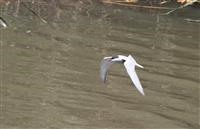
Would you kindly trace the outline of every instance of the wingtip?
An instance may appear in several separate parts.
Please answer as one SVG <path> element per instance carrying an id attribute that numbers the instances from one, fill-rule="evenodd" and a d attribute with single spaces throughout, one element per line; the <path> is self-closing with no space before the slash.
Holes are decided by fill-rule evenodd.
<path id="1" fill-rule="evenodd" d="M 140 92 L 144 97 L 145 95 L 143 88 L 142 89 L 138 89 L 139 93 Z"/>
<path id="2" fill-rule="evenodd" d="M 102 85 L 106 85 L 107 83 L 107 81 L 105 81 L 101 80 Z"/>
<path id="3" fill-rule="evenodd" d="M 104 84 L 106 84 L 106 80 L 107 82 L 106 78 L 100 77 L 100 81 Z M 100 74 L 100 76 L 101 76 L 101 75 Z"/>
<path id="4" fill-rule="evenodd" d="M 106 79 L 105 79 L 101 81 L 104 83 L 102 84 L 106 84 Z"/>
<path id="5" fill-rule="evenodd" d="M 145 94 L 143 90 L 139 92 L 144 96 L 145 96 Z"/>

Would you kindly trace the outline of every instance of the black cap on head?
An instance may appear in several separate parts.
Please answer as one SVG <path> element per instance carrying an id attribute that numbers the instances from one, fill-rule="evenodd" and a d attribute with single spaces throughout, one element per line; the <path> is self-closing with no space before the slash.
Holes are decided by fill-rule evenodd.
<path id="1" fill-rule="evenodd" d="M 118 57 L 116 54 L 114 57 L 113 55 L 111 59 L 119 58 Z"/>

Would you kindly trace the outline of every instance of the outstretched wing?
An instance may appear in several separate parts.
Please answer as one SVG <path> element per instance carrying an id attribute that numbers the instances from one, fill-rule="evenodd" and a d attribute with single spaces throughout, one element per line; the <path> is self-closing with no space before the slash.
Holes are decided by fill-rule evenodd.
<path id="1" fill-rule="evenodd" d="M 132 59 L 132 57 L 128 57 L 128 58 L 124 63 L 126 69 L 128 74 L 129 74 L 130 77 L 135 86 L 139 91 L 142 95 L 145 95 L 141 84 L 135 70 L 135 67 L 136 65 Z"/>
<path id="2" fill-rule="evenodd" d="M 106 78 L 108 71 L 108 70 L 110 67 L 112 63 L 111 60 L 112 57 L 106 57 L 101 61 L 100 74 L 101 80 L 105 83 L 106 82 Z"/>

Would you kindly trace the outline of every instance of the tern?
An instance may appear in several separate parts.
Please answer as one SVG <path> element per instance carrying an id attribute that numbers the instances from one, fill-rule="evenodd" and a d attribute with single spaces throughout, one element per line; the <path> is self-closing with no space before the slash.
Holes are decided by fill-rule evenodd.
<path id="1" fill-rule="evenodd" d="M 117 55 L 118 56 L 104 57 L 101 63 L 100 74 L 101 79 L 104 83 L 106 82 L 106 78 L 108 71 L 108 70 L 113 63 L 120 63 L 124 64 L 125 67 L 127 72 L 131 79 L 133 83 L 139 92 L 143 95 L 145 95 L 141 84 L 137 75 L 135 69 L 136 66 L 141 68 L 145 68 L 144 67 L 136 62 L 134 58 L 130 55 L 129 56 Z"/>

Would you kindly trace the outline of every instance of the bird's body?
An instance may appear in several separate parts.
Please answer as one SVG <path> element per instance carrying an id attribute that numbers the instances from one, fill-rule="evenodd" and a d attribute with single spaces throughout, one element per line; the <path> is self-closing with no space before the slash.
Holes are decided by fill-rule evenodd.
<path id="1" fill-rule="evenodd" d="M 135 70 L 135 66 L 137 66 L 141 68 L 143 68 L 143 66 L 139 65 L 131 55 L 127 56 L 119 55 L 116 56 L 106 57 L 105 56 L 101 63 L 101 65 L 100 76 L 102 80 L 105 84 L 106 80 L 106 78 L 108 71 L 108 70 L 113 63 L 120 63 L 124 64 L 125 67 L 127 72 L 135 86 L 143 96 L 144 94 L 144 92 L 141 84 Z"/>

